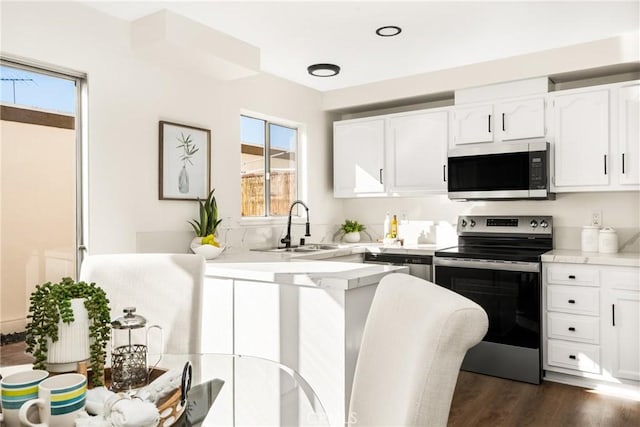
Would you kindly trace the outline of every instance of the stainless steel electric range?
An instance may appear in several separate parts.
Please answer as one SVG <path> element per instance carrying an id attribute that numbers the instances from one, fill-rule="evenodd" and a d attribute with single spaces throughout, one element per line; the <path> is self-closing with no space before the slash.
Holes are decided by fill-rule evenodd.
<path id="1" fill-rule="evenodd" d="M 489 318 L 489 329 L 483 341 L 469 350 L 463 362 L 462 369 L 489 375 L 538 384 L 541 380 L 541 265 L 540 256 L 553 248 L 553 222 L 551 216 L 460 216 L 457 223 L 458 246 L 435 251 L 434 268 L 435 283 L 452 290 L 474 301 L 484 308 Z"/>

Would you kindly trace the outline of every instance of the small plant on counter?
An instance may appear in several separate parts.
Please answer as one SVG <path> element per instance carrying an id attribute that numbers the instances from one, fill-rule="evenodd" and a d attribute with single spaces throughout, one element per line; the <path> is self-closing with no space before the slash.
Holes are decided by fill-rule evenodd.
<path id="1" fill-rule="evenodd" d="M 87 311 L 89 320 L 89 333 L 90 341 L 89 358 L 91 370 L 91 379 L 94 385 L 102 385 L 102 378 L 106 353 L 106 345 L 110 337 L 110 313 L 109 302 L 104 291 L 94 283 L 77 282 L 66 276 L 60 283 L 54 283 L 48 282 L 37 286 L 30 296 L 29 318 L 31 319 L 26 327 L 26 351 L 35 357 L 34 368 L 39 369 L 46 369 L 49 340 L 53 343 L 58 341 L 59 337 L 58 328 L 60 321 L 69 324 L 75 320 L 71 304 L 72 299 L 84 299 L 84 305 Z"/>
<path id="2" fill-rule="evenodd" d="M 217 228 L 223 219 L 219 219 L 217 203 L 214 193 L 215 189 L 212 189 L 205 201 L 198 199 L 199 207 L 199 220 L 188 221 L 196 233 L 196 236 L 201 238 L 200 242 L 202 245 L 209 244 L 220 248 L 220 244 L 216 241 L 216 232 Z"/>
<path id="3" fill-rule="evenodd" d="M 362 231 L 366 229 L 366 226 L 362 225 L 358 221 L 346 219 L 344 223 L 341 225 L 340 229 L 345 233 L 358 232 Z"/>

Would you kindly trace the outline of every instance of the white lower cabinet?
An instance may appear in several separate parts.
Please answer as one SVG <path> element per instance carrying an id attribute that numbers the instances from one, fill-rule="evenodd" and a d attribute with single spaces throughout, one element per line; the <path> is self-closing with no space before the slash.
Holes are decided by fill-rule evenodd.
<path id="1" fill-rule="evenodd" d="M 576 315 L 557 312 L 549 312 L 547 315 L 548 337 L 551 339 L 568 340 L 593 344 L 598 344 L 600 341 L 600 323 L 598 317 Z"/>
<path id="2" fill-rule="evenodd" d="M 639 386 L 635 381 L 640 381 L 640 268 L 562 263 L 543 263 L 543 366 L 546 371 L 617 383 L 624 383 Z"/>
<path id="3" fill-rule="evenodd" d="M 605 296 L 603 306 L 603 343 L 610 359 L 610 372 L 613 377 L 618 378 L 640 381 L 640 269 L 625 269 L 623 270 L 605 272 L 607 281 L 612 288 Z"/>
<path id="4" fill-rule="evenodd" d="M 547 352 L 549 364 L 583 372 L 600 373 L 600 346 L 577 343 L 566 341 L 552 340 L 548 340 Z"/>

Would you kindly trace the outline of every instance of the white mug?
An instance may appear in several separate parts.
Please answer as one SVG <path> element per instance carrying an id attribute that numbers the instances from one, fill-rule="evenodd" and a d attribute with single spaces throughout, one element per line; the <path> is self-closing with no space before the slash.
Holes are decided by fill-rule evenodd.
<path id="1" fill-rule="evenodd" d="M 44 379 L 48 377 L 49 373 L 43 370 L 29 370 L 8 375 L 0 380 L 0 390 L 2 406 L 3 411 L 0 415 L 0 422 L 7 427 L 20 427 L 19 412 L 24 403 L 38 396 L 38 386 Z"/>
<path id="2" fill-rule="evenodd" d="M 29 400 L 20 408 L 19 415 L 19 420 L 24 426 L 35 427 L 66 427 L 74 425 L 74 421 L 78 414 L 84 410 L 86 401 L 87 380 L 84 375 L 73 373 L 52 376 L 39 384 L 38 399 Z M 42 423 L 36 425 L 28 419 L 27 415 L 29 408 L 36 404 Z"/>

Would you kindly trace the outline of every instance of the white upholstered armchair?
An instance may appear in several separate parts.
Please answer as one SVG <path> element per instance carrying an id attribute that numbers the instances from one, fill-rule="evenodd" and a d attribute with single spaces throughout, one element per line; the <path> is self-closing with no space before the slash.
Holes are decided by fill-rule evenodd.
<path id="1" fill-rule="evenodd" d="M 481 341 L 487 331 L 488 321 L 486 313 L 480 306 L 464 297 L 432 283 L 406 274 L 392 274 L 383 278 L 378 287 L 366 322 L 354 377 L 349 412 L 349 425 L 355 427 L 378 425 L 383 426 L 446 426 L 453 394 L 462 361 L 468 349 Z"/>
<path id="2" fill-rule="evenodd" d="M 87 282 L 94 282 L 105 291 L 110 302 L 112 318 L 122 315 L 123 308 L 130 306 L 136 307 L 137 313 L 146 317 L 149 325 L 158 324 L 163 328 L 165 340 L 165 351 L 175 353 L 199 353 L 201 341 L 201 301 L 205 264 L 205 259 L 201 255 L 181 254 L 114 254 L 112 255 L 94 255 L 86 257 L 81 266 L 80 280 Z"/>

